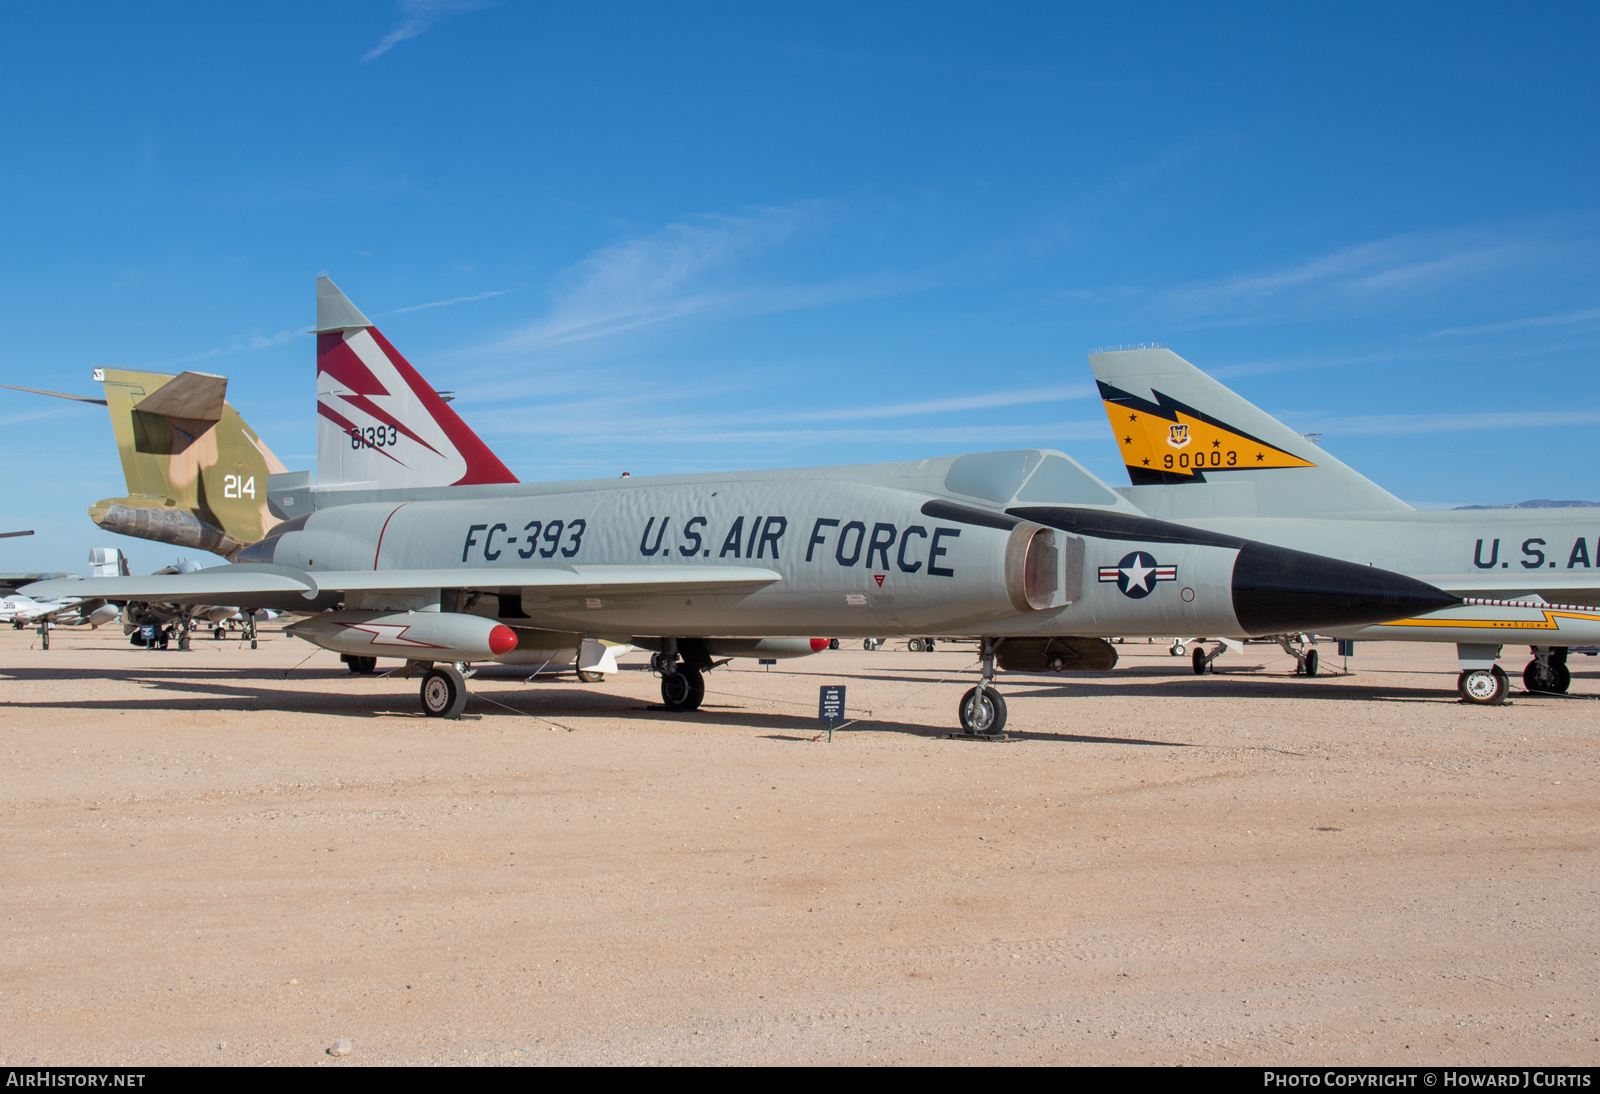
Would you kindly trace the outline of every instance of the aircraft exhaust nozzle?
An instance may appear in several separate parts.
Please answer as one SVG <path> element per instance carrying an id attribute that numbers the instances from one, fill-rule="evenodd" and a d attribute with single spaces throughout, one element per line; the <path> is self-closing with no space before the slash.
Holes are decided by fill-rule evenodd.
<path id="1" fill-rule="evenodd" d="M 1248 542 L 1239 549 L 1232 577 L 1233 610 L 1245 632 L 1253 636 L 1303 632 L 1375 624 L 1423 615 L 1460 604 L 1459 598 L 1424 582 L 1390 571 L 1256 542 Z"/>
<path id="2" fill-rule="evenodd" d="M 202 521 L 186 510 L 155 505 L 128 505 L 116 499 L 106 499 L 95 504 L 89 511 L 90 518 L 101 528 L 109 532 L 171 544 L 176 546 L 207 551 L 230 558 L 246 545 L 228 533 Z"/>
<path id="3" fill-rule="evenodd" d="M 334 652 L 363 656 L 397 657 L 418 661 L 442 662 L 494 660 L 514 649 L 518 638 L 511 628 L 484 617 L 446 612 L 390 612 L 346 610 L 315 616 L 287 627 L 286 632 Z"/>

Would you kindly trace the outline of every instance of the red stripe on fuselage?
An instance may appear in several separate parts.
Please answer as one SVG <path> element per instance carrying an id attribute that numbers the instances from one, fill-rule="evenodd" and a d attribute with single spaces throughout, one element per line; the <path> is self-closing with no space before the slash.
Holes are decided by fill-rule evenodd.
<path id="1" fill-rule="evenodd" d="M 381 552 L 382 541 L 388 525 L 393 516 L 398 512 L 399 508 L 404 508 L 404 502 L 393 510 L 386 519 L 380 531 L 375 551 L 374 564 L 374 571 L 378 570 L 378 563 Z"/>

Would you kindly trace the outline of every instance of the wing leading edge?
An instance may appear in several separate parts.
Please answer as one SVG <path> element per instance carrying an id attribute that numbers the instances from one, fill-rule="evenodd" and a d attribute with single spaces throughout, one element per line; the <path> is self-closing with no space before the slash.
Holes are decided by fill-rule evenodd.
<path id="1" fill-rule="evenodd" d="M 711 591 L 764 586 L 781 581 L 781 574 L 766 568 L 729 566 L 645 566 L 607 565 L 522 568 L 461 568 L 451 569 L 306 572 L 275 564 L 239 564 L 205 569 L 187 574 L 92 578 L 67 581 L 44 581 L 28 587 L 30 596 L 62 595 L 54 589 L 114 601 L 234 603 L 254 595 L 298 593 L 310 601 L 327 592 L 398 592 L 435 589 L 467 589 L 507 593 L 546 590 L 556 594 L 590 592 L 602 594 Z"/>

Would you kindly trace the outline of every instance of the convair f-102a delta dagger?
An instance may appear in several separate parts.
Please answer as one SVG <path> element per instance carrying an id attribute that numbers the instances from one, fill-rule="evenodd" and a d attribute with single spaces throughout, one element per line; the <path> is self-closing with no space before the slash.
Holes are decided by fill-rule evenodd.
<path id="1" fill-rule="evenodd" d="M 1423 582 L 1386 571 L 1149 518 L 1065 455 L 1043 450 L 996 452 L 883 464 L 536 484 L 519 483 L 455 429 L 453 412 L 429 433 L 403 428 L 383 401 L 438 403 L 432 390 L 395 390 L 416 373 L 330 281 L 320 280 L 318 298 L 320 439 L 350 460 L 418 467 L 420 483 L 393 490 L 350 481 L 313 487 L 303 475 L 271 476 L 267 500 L 283 521 L 226 565 L 189 574 L 74 581 L 74 591 L 115 600 L 195 601 L 292 610 L 307 615 L 289 631 L 323 648 L 347 654 L 403 656 L 422 672 L 421 705 L 429 716 L 458 716 L 467 700 L 461 664 L 510 659 L 522 648 L 586 637 L 625 641 L 651 650 L 667 708 L 695 710 L 704 696 L 703 674 L 720 655 L 786 636 L 967 635 L 977 640 L 984 674 L 959 702 L 959 722 L 968 733 L 998 733 L 1007 715 L 994 681 L 996 667 L 1022 671 L 1110 667 L 1116 656 L 1106 636 L 1200 633 L 1260 635 L 1377 623 L 1453 605 L 1457 599 Z"/>
<path id="2" fill-rule="evenodd" d="M 1317 628 L 1328 637 L 1456 643 L 1459 662 L 1458 691 L 1467 702 L 1498 704 L 1509 690 L 1506 674 L 1495 664 L 1504 643 L 1526 643 L 1534 653 L 1522 676 L 1530 691 L 1565 692 L 1570 678 L 1565 663 L 1567 646 L 1600 644 L 1600 539 L 1595 538 L 1593 508 L 1418 511 L 1167 349 L 1153 347 L 1094 353 L 1088 357 L 1132 485 L 1116 491 L 1148 514 L 1232 537 L 1245 537 L 1407 573 L 1463 599 L 1457 606 L 1394 620 Z M 1205 671 L 1222 646 L 1193 654 L 1196 672 Z M 1315 653 L 1303 646 L 1297 651 L 1303 665 Z M 1189 631 L 1219 637 L 1227 632 Z"/>

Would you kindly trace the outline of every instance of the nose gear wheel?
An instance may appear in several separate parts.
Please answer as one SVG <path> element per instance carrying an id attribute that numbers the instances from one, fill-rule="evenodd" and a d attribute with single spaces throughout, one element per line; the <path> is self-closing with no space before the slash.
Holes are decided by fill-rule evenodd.
<path id="1" fill-rule="evenodd" d="M 1496 705 L 1504 702 L 1509 689 L 1509 682 L 1504 672 L 1497 665 L 1490 669 L 1476 669 L 1461 673 L 1458 679 L 1458 691 L 1464 701 L 1481 705 Z"/>
<path id="2" fill-rule="evenodd" d="M 981 685 L 972 688 L 965 693 L 959 707 L 960 723 L 964 734 L 976 736 L 997 736 L 1002 733 L 1007 719 L 1006 703 L 999 692 L 992 688 Z"/>

